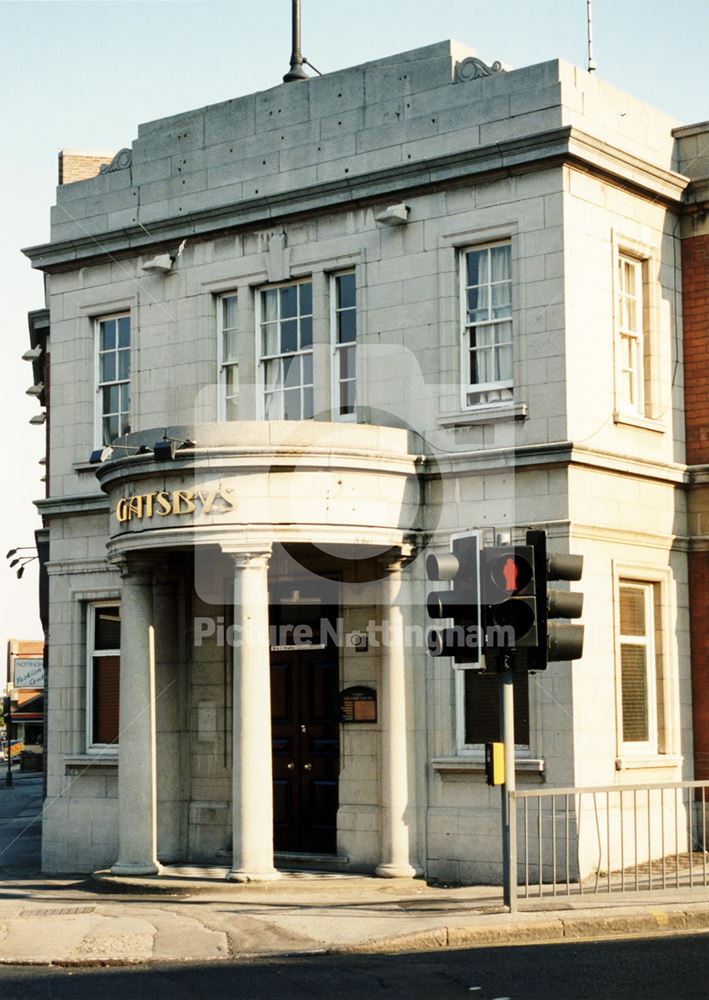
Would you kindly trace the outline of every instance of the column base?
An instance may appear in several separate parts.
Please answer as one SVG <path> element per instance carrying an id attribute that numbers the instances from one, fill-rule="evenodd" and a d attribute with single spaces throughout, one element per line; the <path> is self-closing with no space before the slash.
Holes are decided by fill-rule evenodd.
<path id="1" fill-rule="evenodd" d="M 134 864 L 117 862 L 110 868 L 112 875 L 125 876 L 153 876 L 162 874 L 163 868 L 159 863 L 146 863 L 142 864 L 138 863 Z"/>
<path id="2" fill-rule="evenodd" d="M 278 880 L 282 874 L 274 868 L 273 869 L 261 871 L 250 871 L 231 869 L 226 876 L 227 880 L 241 883 L 271 881 Z"/>
<path id="3" fill-rule="evenodd" d="M 388 863 L 380 864 L 375 870 L 375 876 L 382 878 L 415 878 L 419 873 L 413 866 L 406 864 L 401 864 Z"/>

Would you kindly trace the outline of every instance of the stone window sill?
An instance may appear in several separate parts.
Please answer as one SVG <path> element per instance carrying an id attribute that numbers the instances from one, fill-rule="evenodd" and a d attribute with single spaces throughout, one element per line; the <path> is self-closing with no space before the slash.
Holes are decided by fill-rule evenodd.
<path id="1" fill-rule="evenodd" d="M 434 772 L 438 773 L 443 777 L 449 774 L 458 774 L 475 773 L 485 774 L 485 763 L 483 757 L 451 757 L 433 759 L 431 762 Z M 543 759 L 517 757 L 515 763 L 515 769 L 516 773 L 524 774 L 543 775 L 545 768 L 545 763 Z"/>
<path id="2" fill-rule="evenodd" d="M 617 424 L 630 426 L 655 432 L 656 433 L 665 433 L 667 428 L 665 424 L 660 421 L 645 417 L 638 414 L 626 413 L 616 410 L 613 414 L 614 423 Z"/>
<path id="3" fill-rule="evenodd" d="M 90 753 L 71 755 L 64 758 L 66 773 L 80 773 L 87 770 L 95 771 L 101 769 L 115 771 L 118 766 L 118 752 L 111 753 L 98 753 L 94 754 Z"/>
<path id="4" fill-rule="evenodd" d="M 494 422 L 523 420 L 527 419 L 528 413 L 527 404 L 523 403 L 506 402 L 497 404 L 484 404 L 477 407 L 455 413 L 438 415 L 438 426 L 445 428 L 450 427 L 454 428 Z"/>
<path id="5" fill-rule="evenodd" d="M 616 758 L 615 763 L 616 770 L 661 769 L 676 768 L 681 766 L 683 762 L 683 756 L 671 754 L 638 754 Z"/>

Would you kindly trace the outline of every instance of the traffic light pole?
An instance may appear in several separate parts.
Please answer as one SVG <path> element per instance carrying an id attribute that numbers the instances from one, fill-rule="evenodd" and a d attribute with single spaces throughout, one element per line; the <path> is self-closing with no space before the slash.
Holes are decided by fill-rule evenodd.
<path id="1" fill-rule="evenodd" d="M 5 714 L 6 736 L 6 753 L 7 761 L 6 784 L 7 787 L 13 787 L 12 762 L 12 752 L 11 729 L 12 719 L 11 712 L 9 711 Z"/>
<path id="2" fill-rule="evenodd" d="M 516 825 L 516 803 L 510 800 L 509 793 L 516 790 L 515 771 L 514 699 L 514 667 L 513 654 L 507 652 L 502 658 L 500 670 L 500 724 L 501 736 L 504 747 L 505 769 L 505 782 L 501 787 L 502 840 L 504 902 L 511 914 L 517 911 L 517 848 Z"/>

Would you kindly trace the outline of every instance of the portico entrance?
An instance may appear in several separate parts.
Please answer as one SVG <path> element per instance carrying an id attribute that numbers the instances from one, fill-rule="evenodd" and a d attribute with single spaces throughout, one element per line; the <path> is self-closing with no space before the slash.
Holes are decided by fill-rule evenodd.
<path id="1" fill-rule="evenodd" d="M 278 879 L 274 853 L 335 854 L 388 878 L 413 876 L 418 820 L 415 792 L 416 733 L 413 655 L 406 645 L 405 618 L 415 606 L 408 566 L 414 551 L 422 494 L 408 433 L 400 429 L 346 425 L 270 423 L 266 427 L 235 423 L 194 426 L 178 433 L 193 444 L 168 463 L 138 446 L 158 439 L 154 430 L 130 440 L 137 453 L 104 463 L 98 475 L 112 512 L 109 558 L 121 568 L 121 619 L 130 623 L 121 640 L 120 729 L 131 737 L 120 741 L 118 777 L 118 844 L 114 874 L 157 874 L 161 858 L 178 857 L 184 848 L 196 859 L 233 855 L 227 879 L 242 882 Z M 339 725 L 338 694 L 345 680 L 375 691 L 377 714 L 363 726 Z M 346 639 L 374 620 L 386 623 L 386 640 L 353 650 Z M 178 635 L 193 636 L 195 649 L 182 651 L 185 698 L 174 681 Z M 176 566 L 191 557 L 192 569 L 170 582 Z M 180 593 L 184 628 L 176 628 Z M 158 765 L 158 721 L 163 758 Z M 174 698 L 174 711 L 165 712 L 167 698 Z"/>

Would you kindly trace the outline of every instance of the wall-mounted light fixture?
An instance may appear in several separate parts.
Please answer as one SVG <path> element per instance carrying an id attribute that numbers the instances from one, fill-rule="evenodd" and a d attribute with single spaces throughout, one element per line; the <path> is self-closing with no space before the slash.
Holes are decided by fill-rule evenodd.
<path id="1" fill-rule="evenodd" d="M 173 265 L 174 259 L 169 253 L 164 253 L 156 256 L 145 262 L 142 266 L 142 271 L 149 273 L 167 274 L 171 272 Z"/>
<path id="2" fill-rule="evenodd" d="M 115 450 L 123 451 L 133 455 L 138 455 L 153 454 L 152 449 L 145 445 L 135 446 L 128 446 L 114 444 L 96 449 L 90 453 L 89 464 L 100 464 L 109 460 L 112 456 Z"/>
<path id="3" fill-rule="evenodd" d="M 10 568 L 15 569 L 17 566 L 16 572 L 17 578 L 20 580 L 27 565 L 38 558 L 37 551 L 35 546 L 27 546 L 25 547 L 17 547 L 8 551 L 6 555 L 6 560 L 11 560 L 9 564 Z M 19 553 L 28 553 L 30 552 L 34 554 L 18 554 Z"/>
<path id="4" fill-rule="evenodd" d="M 163 439 L 155 444 L 153 450 L 155 461 L 174 461 L 176 456 L 177 451 L 183 450 L 195 447 L 195 443 L 188 439 L 177 439 L 169 438 L 165 431 Z"/>
<path id="5" fill-rule="evenodd" d="M 388 207 L 375 215 L 375 221 L 381 225 L 394 226 L 407 225 L 410 208 L 402 202 Z"/>

